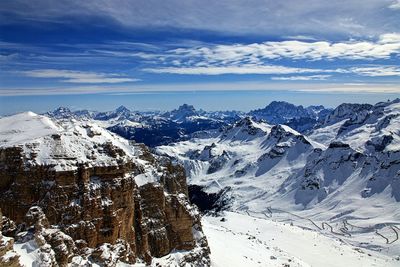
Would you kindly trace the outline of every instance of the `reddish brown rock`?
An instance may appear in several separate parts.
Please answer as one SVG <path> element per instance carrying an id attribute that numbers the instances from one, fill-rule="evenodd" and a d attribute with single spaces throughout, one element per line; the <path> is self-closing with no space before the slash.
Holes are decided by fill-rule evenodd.
<path id="1" fill-rule="evenodd" d="M 3 235 L 0 230 L 0 266 L 9 267 L 19 267 L 21 266 L 19 262 L 19 257 L 13 249 L 14 239 L 9 237 L 3 236 Z M 4 218 L 0 209 L 0 229 L 4 228 L 3 227 L 3 220 L 8 220 L 5 216 Z"/>
<path id="2" fill-rule="evenodd" d="M 0 206 L 8 216 L 18 224 L 34 227 L 36 241 L 40 246 L 40 253 L 50 266 L 55 260 L 59 266 L 66 266 L 76 254 L 85 257 L 92 256 L 92 258 L 109 266 L 116 265 L 115 258 L 107 258 L 104 250 L 111 251 L 116 255 L 118 260 L 132 263 L 139 259 L 150 262 L 152 257 L 160 257 L 170 253 L 173 249 L 182 250 L 190 250 L 198 246 L 200 250 L 188 257 L 188 261 L 196 262 L 196 257 L 201 257 L 201 261 L 207 265 L 209 252 L 205 238 L 198 245 L 193 235 L 193 227 L 201 231 L 200 219 L 198 213 L 187 201 L 187 186 L 184 168 L 171 163 L 168 159 L 153 156 L 145 146 L 138 145 L 141 159 L 148 161 L 146 166 L 127 161 L 115 166 L 94 166 L 80 163 L 75 170 L 57 171 L 51 166 L 32 164 L 30 158 L 35 155 L 25 155 L 20 147 L 0 149 Z M 149 183 L 139 187 L 135 184 L 135 176 L 145 172 L 145 168 L 150 168 L 159 174 L 159 182 Z M 121 156 L 124 152 L 110 143 L 106 143 L 102 149 L 111 156 Z"/>

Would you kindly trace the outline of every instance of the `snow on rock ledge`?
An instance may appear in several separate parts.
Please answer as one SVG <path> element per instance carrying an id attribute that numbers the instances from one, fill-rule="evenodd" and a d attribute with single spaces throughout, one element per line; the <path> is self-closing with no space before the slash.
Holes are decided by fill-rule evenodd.
<path id="1" fill-rule="evenodd" d="M 183 167 L 172 164 L 168 158 L 155 156 L 142 144 L 130 144 L 127 140 L 117 137 L 93 123 L 68 120 L 57 123 L 46 117 L 29 112 L 0 119 L 0 177 L 0 207 L 5 215 L 14 221 L 18 228 L 19 233 L 17 242 L 35 242 L 38 250 L 34 263 L 39 265 L 56 263 L 62 267 L 72 262 L 83 262 L 92 261 L 114 267 L 119 262 L 134 263 L 139 260 L 150 263 L 154 257 L 162 257 L 174 250 L 182 250 L 180 259 L 183 263 L 190 262 L 207 266 L 209 262 L 207 241 L 192 230 L 202 231 L 199 214 L 188 202 L 186 178 Z M 7 233 L 13 235 L 16 231 Z"/>

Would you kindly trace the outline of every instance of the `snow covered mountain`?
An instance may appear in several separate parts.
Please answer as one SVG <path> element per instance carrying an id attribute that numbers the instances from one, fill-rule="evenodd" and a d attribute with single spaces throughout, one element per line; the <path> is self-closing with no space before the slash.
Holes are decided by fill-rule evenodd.
<path id="1" fill-rule="evenodd" d="M 324 146 L 310 140 L 296 131 L 285 125 L 277 125 L 273 126 L 263 122 L 256 122 L 249 117 L 247 117 L 209 138 L 195 138 L 191 140 L 181 142 L 168 146 L 157 147 L 159 153 L 174 157 L 186 167 L 190 183 L 203 186 L 207 192 L 214 193 L 229 187 L 232 200 L 232 209 L 243 209 L 244 203 L 250 204 L 254 201 L 262 201 L 261 196 L 275 194 L 280 188 L 280 183 L 271 178 L 267 179 L 265 177 L 276 177 L 282 182 L 288 178 L 291 174 L 305 166 L 308 155 L 312 154 L 315 148 L 320 148 Z"/>
<path id="2" fill-rule="evenodd" d="M 386 152 L 394 152 L 398 150 L 400 146 L 399 139 L 399 130 L 400 98 L 393 101 L 381 102 L 375 105 L 343 104 L 339 106 L 327 117 L 325 121 L 310 133 L 310 138 L 316 141 L 327 145 L 334 140 L 349 144 L 352 148 L 365 153 Z"/>
<path id="3" fill-rule="evenodd" d="M 115 111 L 100 112 L 84 110 L 72 111 L 65 107 L 61 107 L 44 115 L 48 116 L 58 120 L 68 120 L 72 118 L 85 121 L 91 120 L 111 131 L 129 140 L 134 140 L 139 143 L 143 143 L 151 147 L 187 139 L 194 133 L 199 131 L 215 129 L 225 126 L 237 120 L 243 113 L 234 111 L 218 112 L 208 112 L 201 110 L 196 110 L 192 105 L 184 104 L 178 108 L 172 111 L 163 113 L 158 111 L 150 112 L 144 112 L 132 111 L 123 106 L 118 107 Z"/>
<path id="4" fill-rule="evenodd" d="M 198 210 L 188 202 L 186 178 L 182 167 L 173 163 L 167 158 L 153 155 L 145 145 L 133 143 L 114 134 L 93 122 L 73 119 L 55 121 L 48 117 L 26 112 L 0 119 L 0 224 L 1 228 L 0 241 L 0 266 L 29 266 L 111 266 L 141 263 L 168 266 L 188 263 L 200 266 L 209 266 L 209 249 L 201 227 Z M 59 109 L 59 115 L 68 113 Z"/>
<path id="5" fill-rule="evenodd" d="M 74 118 L 80 120 L 93 120 L 109 130 L 127 139 L 136 141 L 152 147 L 189 139 L 193 133 L 217 129 L 231 125 L 246 115 L 246 113 L 237 111 L 218 111 L 210 112 L 202 110 L 196 110 L 192 105 L 184 104 L 175 109 L 164 113 L 159 111 L 149 112 L 132 111 L 123 106 L 118 107 L 115 111 L 100 112 L 84 110 L 72 111 L 65 107 L 61 107 L 44 115 L 60 120 Z M 312 106 L 308 107 L 298 106 L 282 101 L 273 101 L 266 108 L 252 111 L 247 114 L 258 120 L 262 119 L 274 124 L 285 124 L 301 132 L 307 132 L 315 127 L 318 121 L 323 120 L 331 110 L 326 109 L 322 106 Z"/>
<path id="6" fill-rule="evenodd" d="M 276 202 L 292 205 L 294 209 L 303 209 L 315 205 L 321 205 L 336 194 L 338 189 L 347 187 L 343 184 L 354 178 L 356 182 L 363 182 L 357 185 L 358 194 L 364 201 L 369 201 L 381 193 L 386 195 L 388 201 L 399 202 L 400 171 L 399 152 L 400 144 L 400 100 L 385 103 L 379 103 L 375 106 L 365 105 L 341 105 L 327 117 L 322 127 L 314 130 L 309 136 L 305 136 L 285 125 L 272 125 L 262 122 L 257 122 L 247 117 L 220 132 L 167 146 L 158 147 L 159 153 L 174 157 L 185 165 L 191 183 L 201 185 L 211 192 L 228 187 L 233 188 L 233 193 L 241 196 L 233 199 L 235 208 L 243 208 L 243 202 L 247 207 L 253 202 Z M 399 220 L 400 213 L 394 209 L 392 215 Z M 347 107 L 358 112 L 343 111 Z M 248 193 L 248 197 L 242 198 Z"/>
<path id="7" fill-rule="evenodd" d="M 228 210 L 261 217 L 275 217 L 281 220 L 298 223 L 302 226 L 321 231 L 328 229 L 335 235 L 355 246 L 379 251 L 385 248 L 392 257 L 399 254 L 400 246 L 398 240 L 400 221 L 400 124 L 400 99 L 389 102 L 385 102 L 374 105 L 343 104 L 333 111 L 307 137 L 285 125 L 273 125 L 251 119 L 247 117 L 220 132 L 211 132 L 208 136 L 203 134 L 197 138 L 157 148 L 158 153 L 172 157 L 185 166 L 189 181 L 196 197 L 215 201 L 210 207 L 225 205 Z"/>
<path id="8" fill-rule="evenodd" d="M 77 188 L 86 195 L 94 194 L 99 201 L 92 205 L 95 214 L 113 208 L 124 208 L 114 193 L 109 194 L 108 188 L 122 191 L 120 180 L 133 181 L 138 187 L 142 212 L 158 231 L 151 232 L 150 253 L 154 258 L 153 265 L 165 266 L 190 259 L 191 255 L 202 264 L 208 265 L 207 250 L 201 231 L 195 227 L 196 247 L 189 253 L 178 251 L 167 256 L 156 253 L 162 248 L 168 251 L 165 236 L 169 239 L 173 232 L 160 230 L 165 223 L 174 225 L 180 229 L 194 227 L 192 219 L 188 225 L 176 225 L 187 222 L 184 212 L 174 219 L 173 205 L 181 203 L 192 216 L 190 205 L 180 198 L 180 193 L 187 194 L 182 178 L 185 171 L 188 178 L 188 197 L 203 211 L 218 211 L 217 218 L 209 214 L 201 218 L 204 232 L 209 242 L 212 266 L 340 266 L 397 266 L 400 259 L 400 208 L 400 99 L 374 105 L 358 104 L 343 104 L 331 111 L 320 106 L 298 107 L 282 102 L 271 103 L 264 111 L 251 112 L 246 116 L 239 112 L 206 112 L 185 104 L 170 112 L 133 112 L 124 107 L 108 112 L 71 111 L 63 107 L 49 114 L 53 119 L 31 113 L 20 114 L 0 119 L 2 128 L 0 148 L 19 147 L 27 166 L 50 166 L 64 181 L 78 181 L 74 186 L 57 184 L 57 188 L 69 192 L 67 188 Z M 66 179 L 68 173 L 82 173 L 82 166 L 95 169 L 98 177 L 118 179 L 102 182 L 100 189 L 96 179 L 90 180 L 88 193 L 77 178 Z M 117 246 L 106 246 L 90 251 L 91 255 L 111 255 L 108 260 L 121 253 L 121 243 Z M 32 246 L 33 256 L 18 243 L 11 252 L 38 259 L 39 246 Z M 45 187 L 23 180 L 19 183 L 32 188 L 42 188 L 39 193 L 54 184 L 45 179 Z M 42 235 L 50 245 L 54 240 L 53 229 L 46 228 Z M 67 202 L 59 209 L 70 216 L 77 206 L 70 207 Z M 159 156 L 152 155 L 140 142 L 150 142 Z M 19 157 L 1 156 L 10 159 L 0 166 L 13 166 Z M 134 163 L 140 173 L 133 174 L 128 163 Z M 27 198 L 11 196 L 6 193 L 0 200 Z M 114 178 L 115 167 L 126 174 Z M 146 253 L 139 249 L 138 257 L 146 260 Z M 75 236 L 63 226 L 59 225 L 65 234 Z M 3 213 L 11 214 L 7 205 L 3 205 Z M 86 258 L 74 257 L 74 262 L 84 262 Z M 326 262 L 326 257 L 340 258 L 336 261 Z M 285 123 L 267 123 L 265 119 L 270 119 Z M 53 203 L 55 198 L 44 198 L 46 203 Z M 39 173 L 28 177 L 43 177 L 41 168 Z M 164 188 L 164 193 L 148 185 Z M 130 142 L 119 136 L 125 136 L 137 142 Z M 175 163 L 181 163 L 185 169 L 176 167 Z M 35 209 L 29 213 L 42 214 Z"/>
<path id="9" fill-rule="evenodd" d="M 289 126 L 301 132 L 306 132 L 311 129 L 316 125 L 318 121 L 324 120 L 327 115 L 331 113 L 331 109 L 328 109 L 321 105 L 317 106 L 311 106 L 307 107 L 299 106 L 286 102 L 282 101 L 273 101 L 268 105 L 264 108 L 251 111 L 249 115 L 258 120 L 262 119 L 272 124 L 284 124 Z"/>
<path id="10" fill-rule="evenodd" d="M 199 112 L 197 112 L 195 108 L 191 105 L 185 104 L 182 105 L 178 107 L 180 108 L 174 110 L 166 113 L 162 116 L 167 117 L 174 121 L 179 122 L 183 122 L 200 116 Z"/>

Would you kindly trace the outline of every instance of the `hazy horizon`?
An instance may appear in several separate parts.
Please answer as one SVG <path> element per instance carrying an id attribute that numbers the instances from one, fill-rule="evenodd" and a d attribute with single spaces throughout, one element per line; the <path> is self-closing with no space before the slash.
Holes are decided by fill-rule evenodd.
<path id="1" fill-rule="evenodd" d="M 309 1 L 305 3 L 292 0 L 276 3 L 272 1 L 197 1 L 146 1 L 35 1 L 18 0 L 0 2 L 0 95 L 1 115 L 26 110 L 47 110 L 56 106 L 76 104 L 78 108 L 108 109 L 127 102 L 113 94 L 135 95 L 156 93 L 166 97 L 137 97 L 143 100 L 143 105 L 130 95 L 130 106 L 142 109 L 171 109 L 184 101 L 205 109 L 230 109 L 247 110 L 265 105 L 272 100 L 283 100 L 299 104 L 320 104 L 334 106 L 344 102 L 376 102 L 400 96 L 400 33 L 397 25 L 400 20 L 400 4 L 394 0 L 344 1 Z M 211 99 L 211 91 L 224 92 L 223 101 Z M 186 99 L 187 92 L 208 91 L 194 94 L 200 99 Z M 261 94 L 263 99 L 258 99 L 252 91 L 266 91 Z M 175 99 L 169 99 L 170 93 L 176 91 L 183 95 L 174 94 Z M 109 102 L 104 101 L 104 95 L 109 95 Z"/>
<path id="2" fill-rule="evenodd" d="M 394 99 L 400 97 L 398 94 L 383 94 L 378 97 L 374 94 L 369 93 L 348 94 L 344 97 L 342 93 L 330 93 L 326 92 L 320 93 L 281 91 L 254 91 L 239 90 L 235 91 L 187 91 L 153 92 L 117 93 L 97 94 L 94 98 L 92 94 L 76 95 L 65 95 L 61 97 L 57 95 L 27 96 L 16 96 L 0 97 L 2 104 L 0 108 L 0 114 L 3 116 L 10 115 L 21 112 L 32 111 L 38 113 L 44 113 L 55 109 L 59 107 L 67 107 L 72 110 L 86 109 L 96 111 L 110 111 L 122 105 L 132 110 L 139 111 L 167 111 L 172 110 L 183 104 L 188 104 L 192 105 L 197 109 L 201 109 L 207 111 L 220 111 L 233 110 L 246 112 L 256 109 L 263 108 L 273 101 L 283 101 L 298 105 L 308 106 L 315 105 L 322 105 L 328 108 L 334 108 L 343 103 L 363 103 L 374 104 Z"/>

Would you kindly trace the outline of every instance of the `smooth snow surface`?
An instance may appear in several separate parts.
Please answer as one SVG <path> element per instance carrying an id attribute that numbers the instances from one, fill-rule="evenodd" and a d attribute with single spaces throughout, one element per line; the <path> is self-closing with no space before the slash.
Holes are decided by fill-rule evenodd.
<path id="1" fill-rule="evenodd" d="M 23 243 L 14 243 L 14 249 L 19 256 L 20 257 L 19 259 L 22 266 L 27 267 L 39 267 L 38 261 L 39 257 L 39 249 L 35 241 L 33 240 Z"/>
<path id="2" fill-rule="evenodd" d="M 28 141 L 37 139 L 43 137 L 47 135 L 54 134 L 62 130 L 62 128 L 54 123 L 52 120 L 47 117 L 36 114 L 32 112 L 25 112 L 13 116 L 5 117 L 0 119 L 0 147 L 6 147 L 20 144 Z"/>
<path id="3" fill-rule="evenodd" d="M 93 122 L 87 121 L 78 121 L 74 119 L 54 121 L 47 117 L 30 112 L 27 112 L 0 119 L 0 147 L 10 147 L 17 146 L 22 148 L 27 158 L 34 164 L 39 164 L 52 166 L 56 170 L 70 170 L 77 169 L 78 163 L 86 163 L 95 166 L 117 166 L 119 161 L 135 160 L 135 148 L 131 146 L 127 140 L 113 134 Z M 112 156 L 109 151 L 113 147 L 123 151 L 116 156 Z"/>
<path id="4" fill-rule="evenodd" d="M 202 223 L 211 251 L 212 266 L 216 267 L 271 266 L 296 266 L 307 267 L 311 266 L 336 267 L 377 266 L 381 267 L 400 266 L 400 262 L 396 258 L 388 256 L 366 249 L 357 248 L 338 238 L 326 236 L 326 234 L 301 228 L 297 226 L 267 218 L 258 218 L 231 212 L 225 212 L 223 217 L 225 221 L 221 221 L 221 217 L 214 217 L 208 216 L 204 217 Z"/>

